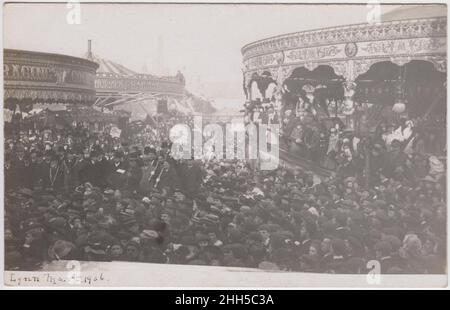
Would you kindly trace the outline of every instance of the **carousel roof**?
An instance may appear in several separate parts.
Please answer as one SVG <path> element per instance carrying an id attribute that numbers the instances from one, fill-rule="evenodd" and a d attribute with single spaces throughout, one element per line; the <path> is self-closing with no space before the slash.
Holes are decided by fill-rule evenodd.
<path id="1" fill-rule="evenodd" d="M 149 79 L 161 81 L 178 82 L 184 84 L 184 76 L 179 72 L 174 76 L 158 76 L 146 73 L 140 73 L 130 69 L 121 64 L 115 62 L 101 57 L 95 54 L 87 52 L 84 57 L 89 60 L 98 64 L 99 66 L 96 72 L 97 77 L 111 77 L 118 78 L 123 77 L 145 79 Z"/>
<path id="2" fill-rule="evenodd" d="M 92 103 L 95 99 L 95 75 L 98 65 L 94 62 L 81 58 L 65 55 L 58 54 L 14 49 L 4 49 L 4 99 L 13 102 L 21 102 L 36 103 L 40 102 L 45 103 L 71 102 L 78 103 Z"/>
<path id="3" fill-rule="evenodd" d="M 276 82 L 284 81 L 298 68 L 302 67 L 312 72 L 322 65 L 331 67 L 336 74 L 350 81 L 367 72 L 373 64 L 381 62 L 389 62 L 402 66 L 414 60 L 431 62 L 439 72 L 447 72 L 447 21 L 445 5 L 403 5 L 395 8 L 381 16 L 381 23 L 369 22 L 296 32 L 271 37 L 247 44 L 241 50 L 244 66 L 244 82 L 247 88 L 257 78 L 269 75 Z"/>
<path id="4" fill-rule="evenodd" d="M 137 75 L 138 73 L 122 65 L 117 63 L 100 57 L 94 54 L 88 57 L 86 55 L 86 58 L 98 64 L 99 68 L 97 69 L 97 73 L 104 74 L 113 74 L 123 76 L 130 76 Z"/>

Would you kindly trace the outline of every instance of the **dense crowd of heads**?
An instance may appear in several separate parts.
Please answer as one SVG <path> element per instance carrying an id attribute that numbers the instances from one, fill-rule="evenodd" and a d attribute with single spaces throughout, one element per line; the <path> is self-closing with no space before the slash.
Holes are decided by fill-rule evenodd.
<path id="1" fill-rule="evenodd" d="M 98 133 L 78 127 L 61 131 L 23 132 L 19 138 L 5 140 L 5 263 L 7 269 L 36 269 L 53 260 L 121 261 L 180 264 L 249 267 L 276 270 L 332 273 L 368 273 L 367 262 L 377 259 L 383 273 L 444 273 L 446 269 L 446 183 L 444 164 L 435 156 L 425 156 L 421 162 L 414 161 L 402 148 L 378 142 L 379 134 L 370 137 L 371 174 L 370 185 L 364 173 L 354 167 L 324 176 L 281 164 L 278 169 L 269 171 L 258 170 L 256 162 L 239 160 L 175 160 L 171 157 L 167 134 L 171 124 L 192 121 L 187 117 L 178 114 L 162 119 L 151 120 L 151 125 L 132 126 L 122 138 L 113 138 L 106 132 Z"/>

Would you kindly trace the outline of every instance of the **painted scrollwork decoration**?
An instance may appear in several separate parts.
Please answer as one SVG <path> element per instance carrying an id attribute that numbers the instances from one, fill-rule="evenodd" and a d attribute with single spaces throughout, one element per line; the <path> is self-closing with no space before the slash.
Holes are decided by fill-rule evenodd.
<path id="1" fill-rule="evenodd" d="M 351 42 L 377 41 L 426 37 L 446 37 L 447 28 L 445 16 L 436 18 L 429 18 L 414 20 L 390 21 L 379 24 L 357 24 L 355 25 L 307 31 L 284 35 L 244 46 L 242 53 L 245 59 L 260 55 L 288 49 L 302 48 L 332 44 L 339 44 Z"/>
<path id="2" fill-rule="evenodd" d="M 344 61 L 337 61 L 335 62 L 330 62 L 329 64 L 333 69 L 336 75 L 341 76 L 345 76 L 345 74 L 347 70 L 347 63 Z"/>
<path id="3" fill-rule="evenodd" d="M 447 61 L 446 57 L 433 57 L 435 58 L 428 59 L 434 66 L 439 72 L 443 72 L 443 73 L 447 72 Z"/>

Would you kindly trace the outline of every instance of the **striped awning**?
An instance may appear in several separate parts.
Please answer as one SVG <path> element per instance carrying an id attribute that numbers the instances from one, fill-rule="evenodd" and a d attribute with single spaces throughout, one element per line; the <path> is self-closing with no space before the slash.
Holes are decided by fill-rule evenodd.
<path id="1" fill-rule="evenodd" d="M 95 62 L 100 66 L 97 70 L 97 74 L 113 74 L 123 76 L 131 76 L 139 74 L 137 73 L 132 70 L 127 68 L 122 65 L 106 59 L 98 57 L 97 55 L 93 55 L 90 58 L 91 61 Z"/>

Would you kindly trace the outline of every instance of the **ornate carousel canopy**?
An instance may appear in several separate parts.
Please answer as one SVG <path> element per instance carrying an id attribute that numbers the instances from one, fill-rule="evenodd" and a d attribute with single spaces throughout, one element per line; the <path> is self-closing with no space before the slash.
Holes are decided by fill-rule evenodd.
<path id="1" fill-rule="evenodd" d="M 330 66 L 334 71 L 336 75 L 340 76 L 346 81 L 353 82 L 359 76 L 367 72 L 373 64 L 387 61 L 402 66 L 414 60 L 423 60 L 433 64 L 437 71 L 446 72 L 447 60 L 447 17 L 428 17 L 418 19 L 390 20 L 372 24 L 367 23 L 350 25 L 286 34 L 257 41 L 244 46 L 241 51 L 243 56 L 244 70 L 244 82 L 247 92 L 251 92 L 251 83 L 264 77 L 269 77 L 271 81 L 281 86 L 292 74 L 296 68 L 303 67 L 311 71 L 322 65 Z"/>
<path id="2" fill-rule="evenodd" d="M 94 86 L 96 70 L 98 65 L 91 61 L 81 58 L 63 55 L 22 50 L 4 49 L 4 98 L 6 106 L 18 104 L 47 103 L 63 103 L 86 104 L 95 102 L 95 90 Z"/>

